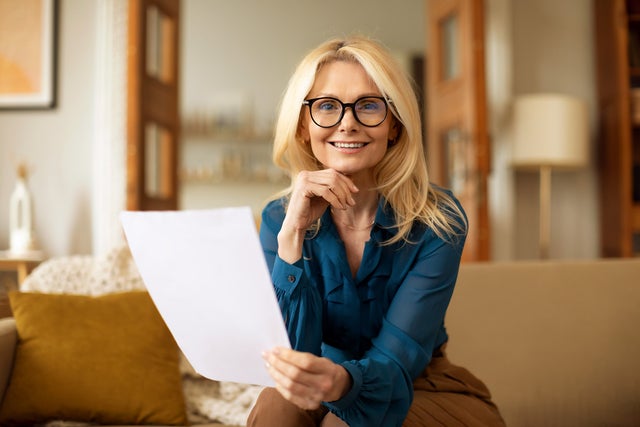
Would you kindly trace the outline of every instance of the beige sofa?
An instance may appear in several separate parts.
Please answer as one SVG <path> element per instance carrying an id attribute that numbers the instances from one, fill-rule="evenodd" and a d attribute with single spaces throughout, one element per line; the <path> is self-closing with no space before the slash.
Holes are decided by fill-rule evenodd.
<path id="1" fill-rule="evenodd" d="M 448 347 L 449 356 L 453 362 L 467 367 L 487 383 L 509 427 L 539 426 L 550 427 L 640 426 L 640 334 L 636 329 L 640 327 L 640 259 L 621 260 L 484 263 L 463 265 L 448 315 L 447 324 L 451 338 Z M 10 318 L 0 321 L 0 400 L 10 374 L 16 337 L 14 324 Z"/>
<path id="2" fill-rule="evenodd" d="M 450 336 L 448 351 L 452 362 L 468 367 L 487 383 L 509 427 L 533 426 L 540 427 L 640 426 L 640 259 L 619 260 L 494 263 L 465 264 L 462 268 L 446 322 Z"/>

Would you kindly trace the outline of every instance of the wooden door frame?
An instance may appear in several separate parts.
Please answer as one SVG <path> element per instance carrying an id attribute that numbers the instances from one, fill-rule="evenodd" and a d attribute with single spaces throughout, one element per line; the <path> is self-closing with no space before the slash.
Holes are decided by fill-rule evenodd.
<path id="1" fill-rule="evenodd" d="M 178 206 L 178 177 L 180 124 L 178 109 L 179 89 L 179 38 L 180 0 L 128 0 L 128 35 L 127 58 L 128 63 L 127 82 L 127 133 L 126 168 L 127 172 L 126 205 L 127 210 L 175 210 Z M 151 5 L 172 19 L 173 29 L 169 37 L 163 40 L 162 54 L 174 58 L 167 63 L 169 68 L 165 70 L 170 77 L 169 81 L 162 81 L 147 74 L 147 31 L 146 26 L 147 10 Z M 161 178 L 166 195 L 148 195 L 145 190 L 147 186 L 146 166 L 145 129 L 151 121 L 164 129 L 169 137 L 165 154 L 164 172 Z"/>
<path id="2" fill-rule="evenodd" d="M 457 128 L 462 131 L 462 138 L 471 143 L 465 157 L 469 176 L 465 184 L 466 192 L 473 194 L 473 198 L 462 201 L 470 219 L 469 230 L 466 247 L 463 253 L 463 261 L 478 261 L 490 259 L 490 230 L 488 196 L 488 178 L 491 162 L 491 150 L 488 129 L 488 113 L 486 99 L 486 88 L 484 38 L 484 0 L 426 0 L 428 41 L 427 51 L 428 63 L 426 81 L 427 81 L 428 105 L 426 109 L 427 136 L 426 149 L 432 182 L 449 185 L 446 166 L 446 153 L 440 130 Z M 442 57 L 442 38 L 437 17 L 455 16 L 460 18 L 459 30 L 460 52 L 459 62 L 461 70 L 460 77 L 448 80 L 443 78 Z M 439 108 L 438 101 L 446 100 L 447 108 Z"/>

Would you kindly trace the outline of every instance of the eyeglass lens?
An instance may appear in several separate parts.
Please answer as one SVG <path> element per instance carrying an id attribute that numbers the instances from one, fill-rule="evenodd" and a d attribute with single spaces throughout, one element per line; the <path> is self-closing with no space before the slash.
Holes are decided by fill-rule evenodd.
<path id="1" fill-rule="evenodd" d="M 344 103 L 334 98 L 325 97 L 309 100 L 310 110 L 312 120 L 319 126 L 324 127 L 333 127 L 341 121 L 347 107 L 351 107 L 354 115 L 357 121 L 365 126 L 372 127 L 380 125 L 385 119 L 387 114 L 387 106 L 382 98 L 370 97 L 360 98 L 354 103 Z"/>

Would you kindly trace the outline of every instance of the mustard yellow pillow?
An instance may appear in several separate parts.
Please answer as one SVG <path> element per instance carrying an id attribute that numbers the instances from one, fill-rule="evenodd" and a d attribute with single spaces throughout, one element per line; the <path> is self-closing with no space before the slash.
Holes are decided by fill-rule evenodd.
<path id="1" fill-rule="evenodd" d="M 105 424 L 148 424 L 187 425 L 187 419 L 179 369 L 178 348 L 147 292 L 141 291 L 117 293 L 97 297 L 62 294 L 22 293 L 14 291 L 9 294 L 19 337 L 12 375 L 0 411 L 0 425 L 29 425 L 50 420 L 84 421 Z"/>

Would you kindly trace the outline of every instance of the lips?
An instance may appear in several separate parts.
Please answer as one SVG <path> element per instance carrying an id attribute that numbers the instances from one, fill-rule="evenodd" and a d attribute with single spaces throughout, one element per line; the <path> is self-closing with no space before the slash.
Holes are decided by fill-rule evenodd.
<path id="1" fill-rule="evenodd" d="M 355 149 L 364 147 L 367 143 L 351 142 L 339 142 L 335 141 L 337 142 L 331 142 L 332 145 L 337 148 L 350 149 Z"/>

